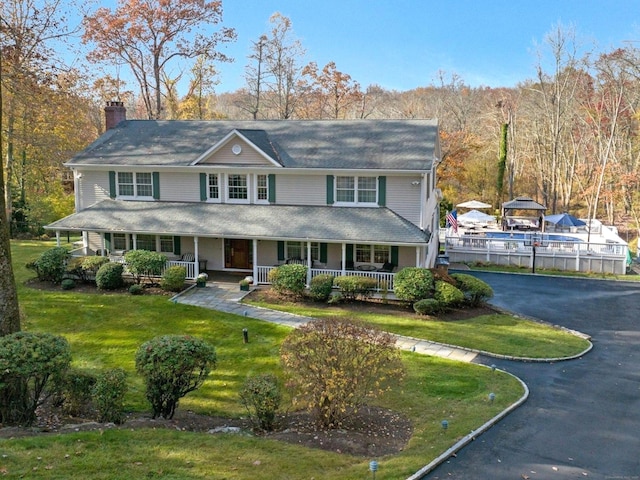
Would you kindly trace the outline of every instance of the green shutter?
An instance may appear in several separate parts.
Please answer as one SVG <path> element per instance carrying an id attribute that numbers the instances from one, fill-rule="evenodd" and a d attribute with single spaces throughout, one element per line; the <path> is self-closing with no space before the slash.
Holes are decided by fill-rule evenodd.
<path id="1" fill-rule="evenodd" d="M 399 250 L 398 246 L 392 246 L 391 249 L 391 263 L 396 266 L 398 266 L 399 258 Z"/>
<path id="2" fill-rule="evenodd" d="M 275 174 L 269 174 L 268 177 L 268 199 L 269 203 L 276 203 L 276 178 Z"/>
<path id="3" fill-rule="evenodd" d="M 205 173 L 201 173 L 199 174 L 200 178 L 200 200 L 202 201 L 206 201 L 207 199 L 207 174 Z"/>
<path id="4" fill-rule="evenodd" d="M 108 232 L 107 231 L 104 235 L 105 243 L 105 248 L 109 253 L 111 250 L 111 234 Z"/>
<path id="5" fill-rule="evenodd" d="M 284 241 L 278 241 L 277 244 L 277 255 L 278 261 L 284 261 L 285 259 L 285 246 Z"/>
<path id="6" fill-rule="evenodd" d="M 354 260 L 354 245 L 352 244 L 347 244 L 346 247 L 346 261 L 349 262 L 353 262 Z"/>
<path id="7" fill-rule="evenodd" d="M 153 197 L 156 201 L 160 199 L 160 189 L 159 172 L 152 172 L 152 179 Z"/>
<path id="8" fill-rule="evenodd" d="M 386 176 L 382 176 L 378 177 L 378 205 L 381 206 L 386 206 Z"/>
<path id="9" fill-rule="evenodd" d="M 332 175 L 327 175 L 326 178 L 326 187 L 327 205 L 332 205 L 334 202 L 334 176 Z"/>
<path id="10" fill-rule="evenodd" d="M 326 243 L 320 243 L 320 262 L 326 264 L 328 260 L 328 244 Z"/>
<path id="11" fill-rule="evenodd" d="M 111 199 L 116 198 L 117 194 L 116 193 L 116 172 L 114 171 L 110 171 L 108 172 L 109 176 L 109 195 Z"/>
<path id="12" fill-rule="evenodd" d="M 181 255 L 181 237 L 177 236 L 174 236 L 173 239 L 174 249 L 173 247 L 174 251 L 173 253 L 176 255 Z"/>

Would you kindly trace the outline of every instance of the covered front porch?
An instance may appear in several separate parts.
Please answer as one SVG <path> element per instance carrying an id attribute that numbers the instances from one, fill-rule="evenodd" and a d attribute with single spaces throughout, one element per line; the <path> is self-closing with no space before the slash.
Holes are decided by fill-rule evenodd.
<path id="1" fill-rule="evenodd" d="M 394 273 L 405 267 L 428 267 L 433 265 L 437 254 L 437 243 L 429 231 L 422 230 L 385 208 L 350 208 L 295 206 L 222 205 L 193 203 L 145 202 L 106 200 L 47 226 L 59 236 L 66 231 L 82 232 L 83 240 L 77 253 L 85 255 L 98 254 L 107 255 L 115 261 L 124 262 L 126 251 L 142 249 L 160 252 L 168 256 L 167 266 L 179 265 L 185 267 L 188 278 L 194 280 L 202 271 L 221 271 L 245 273 L 258 284 L 268 284 L 269 270 L 287 263 L 304 264 L 307 268 L 307 281 L 320 274 L 365 276 L 375 278 L 381 290 L 393 291 Z"/>

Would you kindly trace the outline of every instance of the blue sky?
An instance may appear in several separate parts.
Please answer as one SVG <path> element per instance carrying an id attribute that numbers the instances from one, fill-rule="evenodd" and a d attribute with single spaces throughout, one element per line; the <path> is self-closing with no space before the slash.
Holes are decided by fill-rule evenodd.
<path id="1" fill-rule="evenodd" d="M 223 0 L 223 25 L 235 28 L 239 37 L 234 44 L 224 45 L 223 52 L 235 58 L 234 64 L 218 64 L 220 75 L 217 92 L 232 91 L 244 85 L 243 74 L 252 41 L 270 30 L 269 17 L 277 11 L 291 19 L 294 33 L 307 51 L 305 61 L 314 61 L 321 67 L 333 60 L 339 70 L 350 75 L 364 87 L 376 83 L 387 89 L 406 90 L 435 83 L 439 72 L 455 73 L 471 86 L 515 86 L 518 82 L 535 77 L 536 54 L 546 34 L 559 24 L 573 27 L 579 40 L 588 48 L 606 51 L 640 41 L 640 0 L 437 0 Z"/>

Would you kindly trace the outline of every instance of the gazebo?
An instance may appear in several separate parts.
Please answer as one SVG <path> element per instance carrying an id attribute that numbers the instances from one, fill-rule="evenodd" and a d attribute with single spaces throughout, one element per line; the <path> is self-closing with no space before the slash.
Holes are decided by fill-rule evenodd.
<path id="1" fill-rule="evenodd" d="M 516 199 L 503 203 L 501 208 L 502 220 L 502 230 L 533 230 L 544 231 L 544 213 L 547 208 L 541 204 L 528 197 L 517 197 Z M 528 216 L 525 212 L 529 212 Z"/>

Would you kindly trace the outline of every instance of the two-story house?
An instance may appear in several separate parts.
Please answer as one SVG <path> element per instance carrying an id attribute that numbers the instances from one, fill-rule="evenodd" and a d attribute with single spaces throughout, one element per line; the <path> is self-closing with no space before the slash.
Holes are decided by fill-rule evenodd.
<path id="1" fill-rule="evenodd" d="M 83 232 L 83 254 L 107 254 L 113 256 L 132 249 L 145 249 L 165 253 L 173 264 L 186 265 L 189 278 L 195 278 L 200 271 L 243 271 L 264 284 L 269 269 L 286 262 L 303 263 L 309 267 L 309 278 L 317 272 L 356 273 L 376 276 L 392 285 L 393 272 L 406 266 L 433 266 L 438 252 L 439 197 L 436 188 L 436 166 L 440 156 L 437 120 L 265 121 L 178 121 L 126 120 L 123 104 L 111 101 L 106 110 L 108 131 L 66 164 L 74 173 L 76 213 L 46 226 L 59 236 L 63 231 Z"/>

